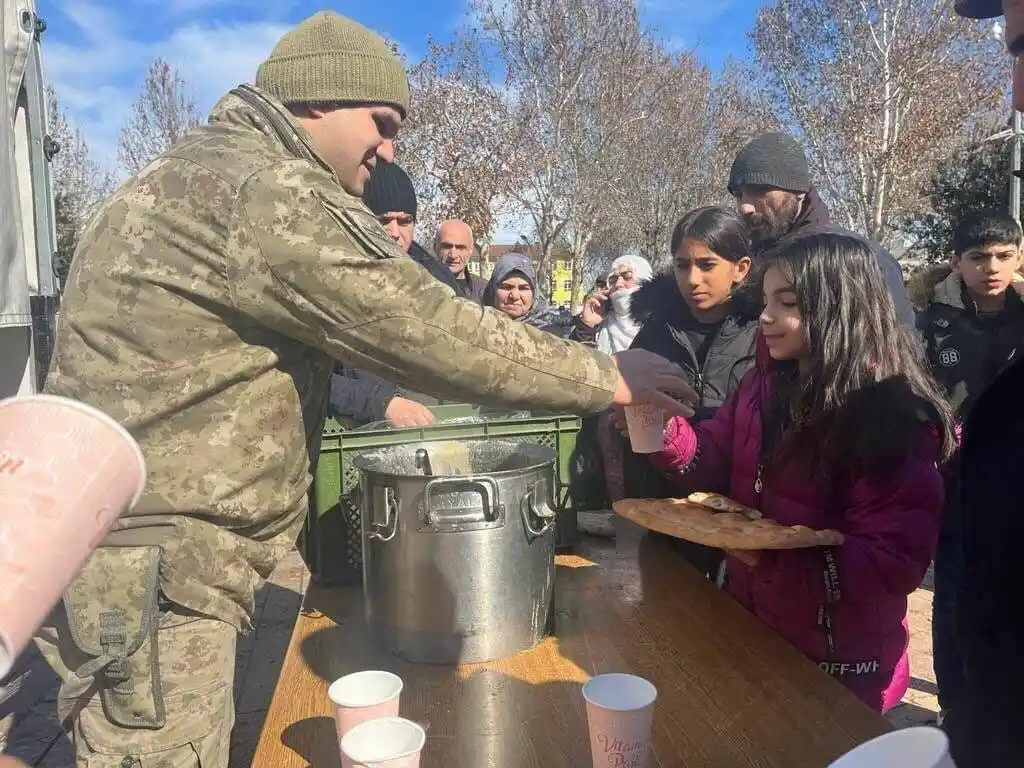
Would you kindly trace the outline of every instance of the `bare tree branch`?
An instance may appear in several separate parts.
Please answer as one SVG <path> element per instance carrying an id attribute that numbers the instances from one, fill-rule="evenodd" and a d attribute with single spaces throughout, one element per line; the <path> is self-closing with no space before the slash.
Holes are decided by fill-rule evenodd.
<path id="1" fill-rule="evenodd" d="M 166 151 L 183 138 L 190 129 L 202 122 L 199 110 L 183 78 L 164 60 L 156 58 L 151 63 L 145 76 L 139 97 L 133 104 L 131 112 L 121 129 L 118 145 L 118 157 L 122 166 L 130 175 L 134 175 L 156 157 Z"/>

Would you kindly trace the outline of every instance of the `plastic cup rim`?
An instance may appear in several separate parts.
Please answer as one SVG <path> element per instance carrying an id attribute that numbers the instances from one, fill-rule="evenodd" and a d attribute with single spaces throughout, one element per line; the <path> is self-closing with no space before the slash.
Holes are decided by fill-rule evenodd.
<path id="1" fill-rule="evenodd" d="M 400 717 L 384 717 L 366 721 L 350 729 L 339 741 L 339 748 L 345 758 L 360 762 L 380 762 L 396 760 L 406 758 L 421 752 L 425 745 L 426 737 L 426 730 L 416 722 Z M 371 727 L 379 727 L 386 723 L 401 726 L 411 731 L 415 730 L 417 734 L 417 746 L 396 754 L 390 754 L 385 757 L 372 758 L 354 755 L 346 750 L 346 741 L 351 739 L 352 734 L 362 729 L 367 730 Z"/>
<path id="2" fill-rule="evenodd" d="M 145 488 L 147 475 L 147 468 L 145 458 L 138 443 L 131 435 L 126 428 L 110 416 L 97 408 L 73 399 L 55 395 L 45 394 L 32 394 L 6 398 L 0 401 L 0 408 L 7 407 L 27 402 L 43 402 L 73 409 L 97 418 L 116 431 L 130 447 L 137 459 L 141 473 L 142 481 L 129 506 L 134 507 L 140 500 Z"/>
<path id="3" fill-rule="evenodd" d="M 606 710 L 623 712 L 630 711 L 638 711 L 646 708 L 654 704 L 657 698 L 657 689 L 648 679 L 629 673 L 606 673 L 594 676 L 582 685 L 582 694 L 585 700 L 589 703 Z M 597 700 L 588 694 L 588 686 L 597 679 L 603 682 L 612 678 L 628 679 L 642 682 L 646 687 L 649 694 L 649 701 L 637 707 L 623 707 L 611 705 Z"/>
<path id="4" fill-rule="evenodd" d="M 384 670 L 361 670 L 343 676 L 332 682 L 328 689 L 328 697 L 336 706 L 348 708 L 359 708 L 377 706 L 401 695 L 404 685 L 402 678 L 394 673 Z M 339 690 L 343 688 L 346 683 L 351 683 L 359 677 L 368 677 L 372 675 L 386 678 L 396 686 L 395 690 L 386 697 L 370 701 L 356 702 L 350 699 L 346 701 L 343 696 L 339 695 Z"/>
<path id="5" fill-rule="evenodd" d="M 868 757 L 883 745 L 895 742 L 916 741 L 923 738 L 928 740 L 924 746 L 937 748 L 936 754 L 926 756 L 936 761 L 940 761 L 949 754 L 949 740 L 947 735 L 939 728 L 932 726 L 917 726 L 909 728 L 901 729 L 883 734 L 861 744 L 840 757 L 829 766 L 842 766 L 847 759 L 855 755 L 859 757 Z"/>

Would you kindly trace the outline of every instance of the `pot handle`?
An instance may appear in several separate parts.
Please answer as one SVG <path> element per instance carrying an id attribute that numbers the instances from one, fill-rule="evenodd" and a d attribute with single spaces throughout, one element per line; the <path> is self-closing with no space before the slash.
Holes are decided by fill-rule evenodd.
<path id="1" fill-rule="evenodd" d="M 424 520 L 427 525 L 436 525 L 437 521 L 432 518 L 431 494 L 447 485 L 449 490 L 455 487 L 477 486 L 484 491 L 489 504 L 485 504 L 484 515 L 486 522 L 494 522 L 500 519 L 500 511 L 499 494 L 497 482 L 490 476 L 467 476 L 455 478 L 435 478 L 430 480 L 424 485 L 423 494 Z"/>
<path id="2" fill-rule="evenodd" d="M 521 507 L 521 512 L 525 528 L 533 538 L 538 538 L 550 532 L 556 524 L 557 517 L 556 513 L 547 503 L 546 499 L 538 498 L 538 484 L 534 483 L 527 486 L 527 492 L 524 496 Z M 540 528 L 535 528 L 531 518 L 538 518 L 541 522 Z"/>
<path id="3" fill-rule="evenodd" d="M 372 522 L 366 535 L 372 539 L 377 539 L 383 542 L 387 542 L 394 538 L 397 532 L 398 514 L 398 504 L 394 488 L 388 487 L 384 487 L 385 499 L 385 518 L 383 524 Z"/>

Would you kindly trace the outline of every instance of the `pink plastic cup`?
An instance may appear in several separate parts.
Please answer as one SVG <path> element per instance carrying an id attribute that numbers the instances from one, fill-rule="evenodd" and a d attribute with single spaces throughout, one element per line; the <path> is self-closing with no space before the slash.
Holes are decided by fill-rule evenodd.
<path id="1" fill-rule="evenodd" d="M 593 768 L 647 768 L 649 762 L 651 733 L 654 705 L 657 695 L 656 687 L 645 679 L 629 674 L 612 673 L 595 676 L 583 686 L 582 692 L 586 703 L 591 746 Z"/>
<path id="2" fill-rule="evenodd" d="M 397 717 L 399 713 L 400 696 L 404 684 L 400 677 L 390 672 L 377 670 L 366 670 L 347 675 L 333 682 L 328 690 L 328 695 L 335 707 L 335 716 L 338 738 L 343 738 L 350 730 L 364 722 L 378 718 Z"/>
<path id="3" fill-rule="evenodd" d="M 663 448 L 664 416 L 663 409 L 648 405 L 625 406 L 625 413 L 630 441 L 633 452 L 642 454 L 659 452 Z"/>
<path id="4" fill-rule="evenodd" d="M 419 768 L 421 755 L 426 739 L 425 729 L 413 722 L 399 717 L 391 717 L 366 721 L 350 730 L 340 741 L 343 768 Z"/>
<path id="5" fill-rule="evenodd" d="M 891 732 L 875 738 L 857 747 L 832 763 L 828 768 L 956 768 L 949 751 L 949 742 L 945 733 L 935 727 L 915 727 Z"/>
<path id="6" fill-rule="evenodd" d="M 138 445 L 124 428 L 102 412 L 78 402 L 54 396 L 36 395 L 0 400 L 0 632 L 0 681 L 5 677 L 79 569 L 119 515 L 136 505 L 145 485 L 146 466 Z"/>

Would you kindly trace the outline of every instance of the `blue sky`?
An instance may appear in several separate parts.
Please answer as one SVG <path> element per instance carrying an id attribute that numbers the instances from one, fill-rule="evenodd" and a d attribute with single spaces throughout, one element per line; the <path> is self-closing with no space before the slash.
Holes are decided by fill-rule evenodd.
<path id="1" fill-rule="evenodd" d="M 251 81 L 259 64 L 286 29 L 317 10 L 329 8 L 352 17 L 396 40 L 413 61 L 423 54 L 428 34 L 445 41 L 467 16 L 466 0 L 348 0 L 332 4 L 305 0 L 37 0 L 38 9 L 49 25 L 42 43 L 45 73 L 68 112 L 80 126 L 101 160 L 114 163 L 118 130 L 138 90 L 147 65 L 154 56 L 162 56 L 179 69 L 191 85 L 200 108 L 205 112 L 224 92 L 240 82 Z M 744 55 L 748 32 L 760 0 L 641 0 L 643 17 L 672 50 L 695 48 L 715 68 L 729 55 Z"/>

